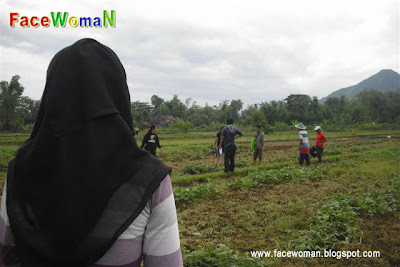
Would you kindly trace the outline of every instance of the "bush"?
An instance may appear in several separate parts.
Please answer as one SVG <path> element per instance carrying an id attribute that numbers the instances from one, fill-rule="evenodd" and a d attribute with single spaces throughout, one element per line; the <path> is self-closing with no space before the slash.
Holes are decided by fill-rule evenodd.
<path id="1" fill-rule="evenodd" d="M 313 216 L 313 220 L 309 231 L 298 239 L 291 241 L 291 248 L 304 251 L 313 251 L 327 249 L 333 249 L 337 243 L 347 243 L 356 235 L 356 224 L 358 219 L 356 211 L 370 215 L 381 215 L 396 211 L 400 209 L 399 205 L 400 199 L 400 174 L 393 174 L 388 179 L 388 187 L 385 189 L 379 189 L 363 194 L 362 199 L 355 200 L 350 196 L 337 195 L 334 199 L 326 204 Z"/>
<path id="2" fill-rule="evenodd" d="M 233 182 L 229 184 L 228 183 L 228 188 L 235 191 L 239 191 L 243 189 L 246 189 L 251 188 L 256 186 L 255 181 L 248 178 L 239 178 Z"/>
<path id="3" fill-rule="evenodd" d="M 261 130 L 266 134 L 275 132 L 274 131 L 274 127 L 273 127 L 269 124 L 268 123 L 264 123 L 263 125 L 262 123 L 262 127 Z"/>
<path id="4" fill-rule="evenodd" d="M 173 122 L 169 125 L 168 130 L 172 132 L 185 133 L 189 132 L 193 127 L 192 123 L 187 121 L 175 121 L 177 122 Z"/>
<path id="5" fill-rule="evenodd" d="M 247 166 L 249 166 L 249 162 L 245 160 L 238 160 L 236 161 L 235 162 L 235 166 L 239 168 L 249 167 Z"/>
<path id="6" fill-rule="evenodd" d="M 337 132 L 345 130 L 346 127 L 344 125 L 333 122 L 335 121 L 329 120 L 324 120 L 320 125 L 324 131 Z"/>
<path id="7" fill-rule="evenodd" d="M 371 123 L 365 123 L 360 125 L 360 129 L 367 130 L 380 130 L 382 129 L 382 125 L 378 123 L 373 122 Z"/>
<path id="8" fill-rule="evenodd" d="M 215 166 L 210 166 L 203 163 L 196 163 L 190 162 L 186 164 L 185 164 L 183 168 L 182 167 L 182 172 L 186 174 L 191 174 L 191 175 L 195 174 L 199 174 L 204 173 L 213 172 L 217 170 Z"/>
<path id="9" fill-rule="evenodd" d="M 0 122 L 0 131 L 4 131 L 17 132 L 21 132 L 23 128 L 23 119 L 19 118 L 15 120 L 8 123 L 2 122 Z"/>
<path id="10" fill-rule="evenodd" d="M 273 183 L 288 182 L 293 180 L 312 179 L 322 179 L 326 175 L 328 171 L 326 167 L 323 167 L 318 165 L 312 166 L 308 166 L 307 168 L 303 168 L 294 166 L 290 166 L 282 168 L 278 170 L 262 170 L 250 172 L 248 176 L 251 180 L 252 179 L 257 182 L 267 184 Z"/>
<path id="11" fill-rule="evenodd" d="M 31 133 L 33 130 L 34 124 L 32 123 L 28 124 L 26 124 L 21 127 L 20 131 L 24 133 Z"/>
<path id="12" fill-rule="evenodd" d="M 380 215 L 392 212 L 397 211 L 399 207 L 399 202 L 396 198 L 394 193 L 389 190 L 379 189 L 374 191 L 364 194 L 363 198 L 359 201 L 358 206 L 361 211 L 369 215 L 373 215 L 380 214 Z"/>
<path id="13" fill-rule="evenodd" d="M 341 151 L 337 149 L 327 149 L 326 151 L 325 149 L 323 153 L 326 155 L 338 155 L 342 154 L 342 151 Z"/>
<path id="14" fill-rule="evenodd" d="M 6 178 L 7 174 L 7 172 L 3 171 L 0 170 L 0 180 L 4 180 Z"/>
<path id="15" fill-rule="evenodd" d="M 276 122 L 273 127 L 274 131 L 278 132 L 282 132 L 292 130 L 293 128 L 293 127 L 283 122 Z"/>
<path id="16" fill-rule="evenodd" d="M 204 131 L 213 131 L 218 132 L 224 124 L 222 123 L 217 122 L 213 122 L 207 125 L 205 124 L 201 126 L 197 127 L 197 130 Z"/>
<path id="17" fill-rule="evenodd" d="M 338 195 L 333 200 L 326 204 L 313 216 L 313 220 L 309 231 L 301 237 L 291 242 L 292 249 L 303 251 L 320 251 L 326 249 L 333 249 L 337 243 L 342 242 L 348 243 L 355 234 L 356 230 L 357 215 L 353 206 L 351 198 Z"/>
<path id="18" fill-rule="evenodd" d="M 10 161 L 14 158 L 19 147 L 20 146 L 14 145 L 6 145 L 4 146 L 0 146 L 0 168 L 7 168 Z"/>
<path id="19" fill-rule="evenodd" d="M 205 154 L 196 153 L 191 155 L 190 155 L 189 159 L 192 160 L 196 160 L 203 159 L 207 157 Z"/>
<path id="20" fill-rule="evenodd" d="M 349 151 L 354 152 L 361 152 L 365 151 L 370 150 L 370 148 L 362 147 L 356 147 L 354 148 L 350 148 Z"/>
<path id="21" fill-rule="evenodd" d="M 288 156 L 281 156 L 283 157 L 273 158 L 268 160 L 269 163 L 280 162 L 294 161 L 294 157 Z"/>
<path id="22" fill-rule="evenodd" d="M 372 216 L 378 214 L 382 215 L 387 213 L 394 212 L 400 210 L 400 174 L 390 176 L 388 180 L 389 187 L 385 189 L 378 189 L 364 194 L 362 199 L 358 201 L 357 205 L 360 211 Z"/>
<path id="23" fill-rule="evenodd" d="M 175 201 L 177 205 L 183 203 L 191 203 L 196 200 L 203 199 L 211 198 L 217 196 L 220 192 L 218 187 L 214 184 L 204 184 L 197 186 L 188 188 L 178 187 L 174 187 L 174 193 Z"/>

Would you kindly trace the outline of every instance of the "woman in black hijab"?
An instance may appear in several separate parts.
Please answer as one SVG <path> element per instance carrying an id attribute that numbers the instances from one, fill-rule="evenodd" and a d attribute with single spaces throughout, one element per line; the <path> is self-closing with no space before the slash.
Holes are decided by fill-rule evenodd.
<path id="1" fill-rule="evenodd" d="M 118 258 L 118 249 L 113 246 L 121 235 L 125 235 L 130 226 L 140 219 L 145 210 L 158 208 L 153 203 L 165 201 L 166 190 L 174 204 L 169 174 L 171 170 L 157 159 L 138 147 L 134 138 L 129 94 L 125 71 L 117 56 L 112 50 L 92 39 L 83 39 L 58 52 L 49 65 L 46 83 L 38 116 L 31 136 L 18 150 L 16 156 L 9 164 L 6 187 L 6 212 L 2 208 L 3 232 L 6 231 L 8 218 L 16 248 L 16 255 L 2 253 L 3 260 L 7 256 L 19 261 L 24 266 L 52 267 L 57 266 L 89 266 L 100 260 L 113 247 L 115 257 Z M 175 257 L 174 265 L 181 264 L 181 255 L 179 245 Z M 176 248 L 176 225 L 173 236 L 162 236 L 174 239 Z M 159 255 L 148 250 L 142 253 L 149 255 Z M 173 208 L 171 217 L 176 218 L 175 204 Z M 3 233 L 2 248 L 7 247 L 5 239 Z M 143 232 L 145 241 L 147 232 Z M 164 187 L 159 189 L 161 183 Z"/>

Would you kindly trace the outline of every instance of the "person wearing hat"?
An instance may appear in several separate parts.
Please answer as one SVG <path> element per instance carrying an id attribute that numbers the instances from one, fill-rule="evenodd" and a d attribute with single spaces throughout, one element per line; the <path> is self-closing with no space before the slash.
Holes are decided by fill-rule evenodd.
<path id="1" fill-rule="evenodd" d="M 322 130 L 320 126 L 316 126 L 314 130 L 315 130 L 317 134 L 315 138 L 315 146 L 310 149 L 310 153 L 313 158 L 318 157 L 318 162 L 322 162 L 322 156 L 324 145 L 324 144 L 327 140 L 325 135 L 322 132 Z"/>
<path id="2" fill-rule="evenodd" d="M 299 164 L 302 165 L 303 165 L 304 161 L 305 159 L 306 161 L 307 166 L 310 165 L 310 159 L 309 155 L 310 151 L 310 146 L 308 138 L 308 134 L 306 130 L 306 126 L 302 123 L 299 123 L 295 125 L 295 127 L 297 130 L 298 128 L 300 141 L 299 146 L 300 153 L 299 158 Z"/>

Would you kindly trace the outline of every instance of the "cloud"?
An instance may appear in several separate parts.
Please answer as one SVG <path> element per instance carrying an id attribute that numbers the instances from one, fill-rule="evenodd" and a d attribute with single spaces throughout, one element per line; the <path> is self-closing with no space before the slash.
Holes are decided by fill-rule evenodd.
<path id="1" fill-rule="evenodd" d="M 0 73 L 0 79 L 9 80 L 13 74 L 18 73 L 26 89 L 24 94 L 36 99 L 40 98 L 44 86 L 46 69 L 52 57 L 57 51 L 83 37 L 92 37 L 109 46 L 117 53 L 126 69 L 132 100 L 149 101 L 152 94 L 156 94 L 168 99 L 177 93 L 182 99 L 191 97 L 201 104 L 208 103 L 214 104 L 225 99 L 241 99 L 248 104 L 282 99 L 291 93 L 304 93 L 322 98 L 337 89 L 355 84 L 387 67 L 399 72 L 399 2 L 395 0 L 383 1 L 374 0 L 354 1 L 296 1 L 292 0 L 274 1 L 177 1 L 125 2 L 71 1 L 63 3 L 47 1 L 36 3 L 20 0 L 3 2 L 1 8 L 6 15 L 0 17 L 0 54 L 2 59 Z M 51 11 L 69 12 L 71 16 L 100 16 L 104 9 L 117 11 L 117 28 L 37 28 L 23 29 L 18 26 L 10 28 L 8 22 L 10 12 L 18 12 L 22 15 L 49 16 Z"/>

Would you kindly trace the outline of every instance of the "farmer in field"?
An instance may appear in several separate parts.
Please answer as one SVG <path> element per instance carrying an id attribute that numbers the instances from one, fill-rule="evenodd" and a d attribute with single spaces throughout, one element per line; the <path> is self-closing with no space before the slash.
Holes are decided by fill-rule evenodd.
<path id="1" fill-rule="evenodd" d="M 83 39 L 57 53 L 50 63 L 47 73 L 47 80 L 32 134 L 19 149 L 15 157 L 9 164 L 6 184 L 4 188 L 0 214 L 0 266 L 33 266 L 42 267 L 93 266 L 141 266 L 142 260 L 149 266 L 183 266 L 180 245 L 176 211 L 170 176 L 171 169 L 156 158 L 139 148 L 132 137 L 134 130 L 132 123 L 130 97 L 124 69 L 116 54 L 109 48 L 92 39 Z"/>
<path id="2" fill-rule="evenodd" d="M 224 127 L 221 127 L 220 131 L 216 134 L 214 141 L 214 145 L 217 149 L 216 153 L 215 166 L 218 166 L 222 161 L 224 157 L 224 152 L 222 147 L 220 147 L 222 131 Z"/>
<path id="3" fill-rule="evenodd" d="M 299 157 L 299 163 L 302 167 L 305 159 L 307 165 L 310 165 L 310 159 L 309 155 L 310 151 L 310 146 L 308 138 L 308 134 L 306 130 L 306 126 L 302 123 L 300 123 L 295 125 L 295 128 L 298 129 L 299 133 L 300 142 L 299 143 L 299 148 L 300 152 Z"/>
<path id="4" fill-rule="evenodd" d="M 233 126 L 233 119 L 227 119 L 227 123 L 228 125 L 223 128 L 221 136 L 221 140 L 220 147 L 223 147 L 225 155 L 224 156 L 224 171 L 225 173 L 234 172 L 235 164 L 235 158 L 236 148 L 235 139 L 239 137 L 243 136 L 242 132 Z"/>
<path id="5" fill-rule="evenodd" d="M 160 144 L 159 139 L 157 133 L 158 127 L 155 125 L 151 125 L 150 129 L 149 130 L 143 138 L 141 149 L 143 149 L 143 147 L 153 155 L 156 156 L 156 150 L 157 148 L 161 149 L 162 147 Z"/>
<path id="6" fill-rule="evenodd" d="M 259 159 L 259 164 L 261 164 L 262 158 L 263 149 L 264 143 L 264 134 L 261 130 L 261 125 L 257 125 L 256 128 L 255 138 L 256 142 L 255 147 L 253 154 L 253 163 L 255 166 L 257 158 Z"/>
<path id="7" fill-rule="evenodd" d="M 322 130 L 320 126 L 316 126 L 314 130 L 315 130 L 317 134 L 315 138 L 315 146 L 310 149 L 310 153 L 313 158 L 318 157 L 318 162 L 322 163 L 322 156 L 324 147 L 324 143 L 327 141 L 326 137 L 322 131 Z"/>

